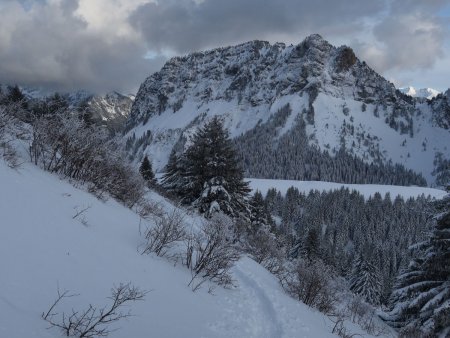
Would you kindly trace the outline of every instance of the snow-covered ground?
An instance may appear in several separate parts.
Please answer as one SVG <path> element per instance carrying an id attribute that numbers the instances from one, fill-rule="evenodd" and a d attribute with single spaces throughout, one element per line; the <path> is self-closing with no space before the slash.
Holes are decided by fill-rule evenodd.
<path id="1" fill-rule="evenodd" d="M 438 199 L 442 198 L 446 195 L 445 191 L 431 188 L 410 186 L 412 187 L 387 185 L 367 184 L 348 184 L 319 181 L 305 181 L 285 180 L 259 179 L 249 178 L 245 180 L 250 181 L 250 188 L 254 191 L 259 190 L 264 196 L 270 188 L 275 188 L 284 195 L 289 188 L 293 187 L 297 188 L 300 192 L 308 194 L 311 190 L 326 191 L 338 190 L 344 187 L 350 190 L 355 190 L 362 194 L 366 199 L 378 192 L 384 197 L 386 193 L 390 193 L 391 198 L 394 198 L 399 195 L 406 199 L 423 195 Z"/>
<path id="2" fill-rule="evenodd" d="M 56 329 L 48 329 L 48 324 L 41 319 L 41 313 L 47 310 L 57 296 L 57 288 L 81 295 L 66 299 L 56 311 L 83 310 L 89 303 L 100 306 L 107 305 L 111 287 L 122 282 L 130 282 L 134 285 L 149 291 L 144 301 L 131 304 L 132 317 L 111 327 L 121 329 L 112 333 L 109 337 L 209 337 L 274 337 L 331 337 L 332 323 L 324 315 L 285 295 L 274 276 L 250 259 L 243 257 L 232 270 L 237 286 L 232 289 L 217 288 L 211 295 L 207 286 L 194 293 L 187 285 L 190 279 L 189 272 L 183 267 L 150 255 L 141 255 L 138 250 L 143 238 L 139 235 L 140 218 L 132 211 L 112 200 L 104 202 L 64 181 L 29 164 L 15 172 L 0 161 L 0 337 L 15 338 L 39 338 L 62 337 Z M 150 195 L 168 209 L 168 203 L 156 194 Z M 363 333 L 360 328 L 348 326 L 351 332 Z M 74 218 L 77 212 L 88 207 L 82 215 Z M 193 223 L 196 218 L 186 218 Z"/>

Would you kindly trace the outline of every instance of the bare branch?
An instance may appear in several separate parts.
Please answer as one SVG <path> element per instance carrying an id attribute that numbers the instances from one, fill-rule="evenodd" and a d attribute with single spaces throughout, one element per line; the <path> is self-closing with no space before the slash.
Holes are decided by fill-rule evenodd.
<path id="1" fill-rule="evenodd" d="M 165 256 L 175 243 L 183 241 L 186 237 L 186 232 L 183 223 L 183 214 L 175 208 L 172 212 L 163 216 L 155 218 L 155 226 L 147 229 L 145 232 L 145 237 L 147 242 L 143 251 L 142 254 L 146 254 L 153 252 L 158 256 Z"/>
<path id="2" fill-rule="evenodd" d="M 93 207 L 91 206 L 93 205 L 88 205 L 87 207 L 80 209 L 76 205 L 74 208 L 76 212 L 76 214 L 71 218 L 74 219 L 75 219 L 86 212 L 88 210 Z"/>
<path id="3" fill-rule="evenodd" d="M 140 289 L 128 283 L 111 288 L 111 296 L 107 298 L 113 301 L 109 307 L 96 308 L 91 303 L 86 310 L 80 312 L 72 309 L 71 314 L 62 313 L 60 321 L 54 321 L 53 318 L 58 314 L 52 312 L 62 299 L 74 296 L 65 291 L 61 294 L 58 288 L 58 297 L 46 313 L 42 313 L 42 318 L 46 321 L 53 327 L 59 328 L 66 336 L 71 337 L 86 338 L 105 337 L 116 329 L 109 329 L 109 324 L 131 316 L 131 311 L 124 312 L 120 310 L 127 302 L 143 300 L 147 292 Z"/>

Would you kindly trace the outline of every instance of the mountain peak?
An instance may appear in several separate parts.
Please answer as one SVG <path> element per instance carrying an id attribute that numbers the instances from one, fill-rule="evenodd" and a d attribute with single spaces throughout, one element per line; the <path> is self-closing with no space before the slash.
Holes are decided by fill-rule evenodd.
<path id="1" fill-rule="evenodd" d="M 197 128 L 214 116 L 223 116 L 225 127 L 230 130 L 231 137 L 236 138 L 271 120 L 278 112 L 288 119 L 279 125 L 280 134 L 291 132 L 303 120 L 309 144 L 333 155 L 345 147 L 347 151 L 367 162 L 388 163 L 391 159 L 423 172 L 429 179 L 433 170 L 434 150 L 439 148 L 440 144 L 426 145 L 429 135 L 425 135 L 426 128 L 415 128 L 430 121 L 418 121 L 431 114 L 425 114 L 428 106 L 423 105 L 424 112 L 416 113 L 415 101 L 400 94 L 392 84 L 359 59 L 349 46 L 335 47 L 316 33 L 307 37 L 298 45 L 288 45 L 256 40 L 237 45 L 200 52 L 172 59 L 158 72 L 148 77 L 139 89 L 125 128 L 135 161 L 139 161 L 144 154 L 151 154 L 155 170 L 163 170 L 171 150 L 182 151 Z M 425 152 L 428 148 L 426 169 L 423 160 L 417 162 L 409 153 Z M 443 137 L 448 137 L 446 131 L 442 131 Z"/>
<path id="2" fill-rule="evenodd" d="M 425 98 L 430 100 L 431 99 L 437 96 L 440 92 L 434 89 L 430 88 L 424 88 L 416 89 L 415 87 L 411 86 L 406 86 L 408 87 L 403 87 L 398 89 L 403 93 L 412 97 Z"/>
<path id="3" fill-rule="evenodd" d="M 317 34 L 312 34 L 308 36 L 304 39 L 305 42 L 312 43 L 322 43 L 327 42 L 321 35 L 316 33 Z"/>

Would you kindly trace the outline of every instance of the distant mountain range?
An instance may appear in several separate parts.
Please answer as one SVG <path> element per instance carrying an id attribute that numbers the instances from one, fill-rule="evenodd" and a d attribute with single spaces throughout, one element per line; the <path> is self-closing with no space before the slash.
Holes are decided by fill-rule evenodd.
<path id="1" fill-rule="evenodd" d="M 430 100 L 435 97 L 439 94 L 442 93 L 437 90 L 430 88 L 425 88 L 417 89 L 411 86 L 407 86 L 409 87 L 403 87 L 398 89 L 403 93 L 412 97 L 416 97 L 429 99 Z"/>
<path id="2" fill-rule="evenodd" d="M 68 102 L 70 107 L 75 108 L 84 107 L 88 108 L 94 120 L 107 125 L 114 130 L 118 131 L 122 128 L 131 110 L 134 99 L 134 95 L 126 95 L 116 92 L 112 92 L 102 95 L 95 94 L 81 90 L 79 91 L 58 93 Z M 22 86 L 21 90 L 28 99 L 35 100 L 42 100 L 55 94 L 57 92 L 47 91 L 30 87 Z"/>

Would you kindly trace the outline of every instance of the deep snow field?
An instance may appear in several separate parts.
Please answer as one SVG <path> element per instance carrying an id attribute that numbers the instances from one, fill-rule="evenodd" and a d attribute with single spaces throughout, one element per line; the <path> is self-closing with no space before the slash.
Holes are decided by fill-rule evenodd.
<path id="1" fill-rule="evenodd" d="M 67 290 L 80 296 L 65 299 L 55 311 L 59 312 L 84 309 L 91 303 L 100 307 L 109 304 L 110 289 L 115 285 L 128 282 L 149 292 L 144 301 L 129 304 L 133 316 L 110 327 L 120 329 L 109 336 L 118 338 L 179 337 L 331 337 L 332 323 L 324 315 L 285 295 L 274 276 L 246 256 L 240 260 L 233 270 L 236 286 L 232 289 L 215 288 L 212 294 L 208 292 L 208 285 L 194 293 L 187 285 L 190 279 L 189 271 L 181 266 L 175 266 L 163 258 L 140 254 L 138 248 L 142 241 L 139 231 L 140 219 L 138 215 L 111 199 L 104 202 L 64 181 L 29 164 L 25 164 L 18 170 L 11 169 L 0 161 L 0 338 L 32 338 L 63 337 L 57 329 L 48 329 L 48 324 L 41 317 L 42 312 L 47 311 L 56 298 L 58 288 L 62 291 Z M 162 205 L 167 209 L 171 206 L 160 197 L 152 193 L 152 198 L 159 198 Z M 91 207 L 80 216 L 73 219 L 74 214 L 87 207 Z M 187 221 L 196 222 L 195 218 L 187 217 Z"/>
<path id="2" fill-rule="evenodd" d="M 142 229 L 148 225 L 136 213 L 113 200 L 102 201 L 82 189 L 75 188 L 70 183 L 26 163 L 16 171 L 0 163 L 0 338 L 53 338 L 62 337 L 61 333 L 42 319 L 41 314 L 47 311 L 57 296 L 57 290 L 67 290 L 80 296 L 64 299 L 54 311 L 59 313 L 85 309 L 90 304 L 101 307 L 109 304 L 110 289 L 114 286 L 128 282 L 148 292 L 144 301 L 129 303 L 133 317 L 111 324 L 110 329 L 120 329 L 111 333 L 109 337 L 149 338 L 154 337 L 164 338 L 191 337 L 217 338 L 221 337 L 252 338 L 336 337 L 331 332 L 334 324 L 327 317 L 286 295 L 273 275 L 248 257 L 243 257 L 232 270 L 236 286 L 230 289 L 215 287 L 212 293 L 208 292 L 210 283 L 194 293 L 188 285 L 191 273 L 182 266 L 152 255 L 141 255 L 139 249 L 143 242 Z M 251 180 L 251 186 L 264 192 L 273 185 L 283 192 L 291 185 L 319 189 L 338 189 L 341 185 L 334 186 L 323 182 L 316 183 L 266 180 Z M 391 195 L 403 194 L 407 197 L 423 193 L 440 198 L 440 191 L 424 188 L 390 188 Z M 146 195 L 168 212 L 175 207 L 156 193 Z M 194 228 L 202 221 L 199 216 L 186 214 L 185 224 Z M 351 323 L 346 323 L 350 332 L 363 334 L 362 329 Z M 370 188 L 359 187 L 359 191 L 370 193 Z M 76 217 L 77 212 L 87 209 Z"/>
<path id="3" fill-rule="evenodd" d="M 254 191 L 259 190 L 264 196 L 270 188 L 276 188 L 283 196 L 290 187 L 296 187 L 301 193 L 308 194 L 311 190 L 328 191 L 338 190 L 342 188 L 348 189 L 351 191 L 355 190 L 367 199 L 376 193 L 380 193 L 383 198 L 388 192 L 393 200 L 397 195 L 401 195 L 405 200 L 409 198 L 416 198 L 422 195 L 426 197 L 430 196 L 433 198 L 440 199 L 444 197 L 447 193 L 443 190 L 425 187 L 411 186 L 379 185 L 381 184 L 349 184 L 320 181 L 306 181 L 284 180 L 262 179 L 250 178 L 246 179 L 250 184 L 250 188 Z"/>

